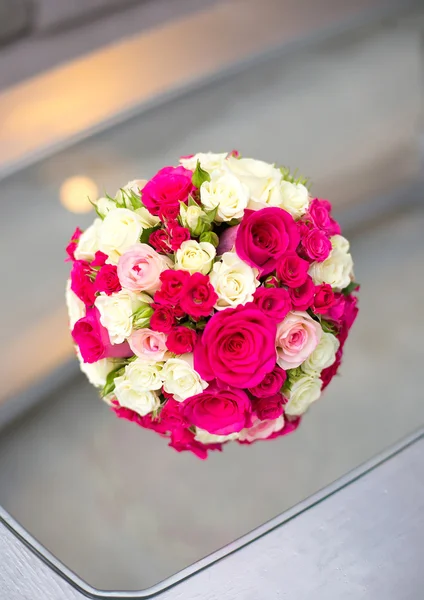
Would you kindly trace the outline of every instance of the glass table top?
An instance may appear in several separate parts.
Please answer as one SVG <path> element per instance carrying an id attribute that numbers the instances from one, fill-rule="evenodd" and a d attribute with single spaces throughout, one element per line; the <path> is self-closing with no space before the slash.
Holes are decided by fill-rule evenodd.
<path id="1" fill-rule="evenodd" d="M 341 372 L 295 434 L 269 443 L 257 443 L 250 447 L 227 445 L 223 454 L 213 454 L 206 462 L 172 452 L 161 438 L 114 417 L 82 375 L 77 375 L 52 391 L 12 425 L 0 431 L 0 503 L 32 536 L 90 585 L 103 590 L 136 590 L 150 587 L 287 510 L 423 425 L 420 340 L 424 335 L 424 320 L 419 318 L 424 295 L 424 281 L 417 276 L 424 263 L 424 209 L 408 207 L 410 198 L 404 196 L 404 210 L 369 227 L 359 228 L 350 234 L 357 278 L 361 283 L 360 314 L 347 345 Z M 41 356 L 51 354 L 51 364 L 72 356 L 62 295 L 69 266 L 63 263 L 63 247 L 77 224 L 85 227 L 94 214 L 72 214 L 58 200 L 64 182 L 75 176 L 87 176 L 100 192 L 113 192 L 128 180 L 153 174 L 163 164 L 191 151 L 239 147 L 243 154 L 299 166 L 316 181 L 313 190 L 334 200 L 338 208 L 365 200 L 415 178 L 418 163 L 416 122 L 423 103 L 416 70 L 422 68 L 421 50 L 401 28 L 385 26 L 299 54 L 290 65 L 276 57 L 186 97 L 154 109 L 0 182 L 2 212 L 0 245 L 10 258 L 0 264 L 1 287 L 11 291 L 0 299 L 1 379 L 24 380 Z M 403 69 L 393 69 L 393 60 L 402 60 Z M 354 98 L 348 82 L 357 84 Z"/>

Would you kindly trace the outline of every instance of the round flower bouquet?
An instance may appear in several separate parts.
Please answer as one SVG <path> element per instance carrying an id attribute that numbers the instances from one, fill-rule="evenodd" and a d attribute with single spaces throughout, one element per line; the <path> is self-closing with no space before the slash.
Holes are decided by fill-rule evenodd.
<path id="1" fill-rule="evenodd" d="M 70 326 L 82 369 L 117 415 L 170 439 L 169 445 L 178 451 L 192 451 L 201 459 L 231 440 L 244 444 L 280 437 L 296 429 L 309 406 L 317 400 L 338 369 L 347 336 L 357 314 L 353 265 L 348 243 L 331 214 L 330 202 L 311 197 L 305 181 L 282 168 L 233 153 L 204 153 L 181 158 L 179 166 L 164 167 L 149 181 L 135 179 L 112 196 L 102 197 L 93 203 L 98 217 L 86 231 L 76 230 L 66 250 L 72 265 L 67 291 Z"/>

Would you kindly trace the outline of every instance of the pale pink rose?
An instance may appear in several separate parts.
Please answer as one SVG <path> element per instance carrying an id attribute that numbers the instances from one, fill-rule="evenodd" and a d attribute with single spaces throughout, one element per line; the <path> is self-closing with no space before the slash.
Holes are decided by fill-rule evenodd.
<path id="1" fill-rule="evenodd" d="M 138 358 L 148 361 L 163 361 L 167 351 L 166 342 L 167 337 L 166 334 L 152 330 L 148 328 L 141 328 L 143 329 L 134 330 L 128 340 L 131 349 Z"/>
<path id="2" fill-rule="evenodd" d="M 307 359 L 317 346 L 320 340 L 322 333 L 322 329 L 319 323 L 313 319 L 305 312 L 297 311 L 289 312 L 286 317 L 277 327 L 276 343 L 277 349 L 277 362 L 280 367 L 286 370 L 298 367 Z"/>
<path id="3" fill-rule="evenodd" d="M 279 431 L 283 428 L 285 423 L 283 415 L 282 415 L 276 419 L 266 420 L 261 421 L 257 417 L 252 426 L 241 431 L 238 437 L 239 441 L 249 442 L 266 439 L 274 433 Z"/>
<path id="4" fill-rule="evenodd" d="M 146 244 L 140 243 L 127 250 L 119 259 L 117 269 L 118 277 L 122 287 L 132 291 L 144 291 L 149 293 L 153 293 L 160 287 L 160 276 L 161 272 L 169 267 L 169 263 L 166 258 L 157 253 L 153 248 Z"/>

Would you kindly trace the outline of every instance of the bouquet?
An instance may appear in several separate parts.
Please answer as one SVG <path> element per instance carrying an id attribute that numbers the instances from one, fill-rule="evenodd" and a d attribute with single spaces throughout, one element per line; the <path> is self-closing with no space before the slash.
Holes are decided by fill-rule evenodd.
<path id="1" fill-rule="evenodd" d="M 344 344 L 358 311 L 352 259 L 348 243 L 331 214 L 330 202 L 310 196 L 306 181 L 287 169 L 232 153 L 202 153 L 181 158 L 178 166 L 163 167 L 152 179 L 131 181 L 115 194 L 92 202 L 98 216 L 86 231 L 76 230 L 66 250 L 72 267 L 66 293 L 71 332 L 82 370 L 117 415 L 168 438 L 170 446 L 178 451 L 190 451 L 202 458 L 231 440 L 244 445 L 285 435 L 298 427 L 302 416 L 318 398 L 340 368 Z"/>

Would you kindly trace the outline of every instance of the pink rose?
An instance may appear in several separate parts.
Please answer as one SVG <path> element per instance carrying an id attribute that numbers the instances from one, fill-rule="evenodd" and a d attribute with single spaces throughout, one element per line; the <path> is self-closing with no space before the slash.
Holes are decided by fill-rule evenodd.
<path id="1" fill-rule="evenodd" d="M 142 191 L 142 202 L 152 215 L 158 216 L 161 211 L 165 215 L 178 208 L 177 215 L 179 211 L 179 201 L 186 202 L 189 195 L 193 192 L 194 188 L 192 181 L 193 173 L 181 166 L 177 167 L 166 167 L 160 170 L 145 186 Z"/>
<path id="2" fill-rule="evenodd" d="M 298 367 L 307 359 L 317 346 L 321 338 L 322 333 L 322 329 L 319 323 L 313 319 L 305 312 L 299 312 L 295 311 L 288 314 L 284 321 L 278 325 L 276 337 L 277 354 L 278 356 L 277 361 L 278 365 L 284 369 L 290 369 Z"/>
<path id="3" fill-rule="evenodd" d="M 183 294 L 184 288 L 190 277 L 188 271 L 167 269 L 161 273 L 160 278 L 161 285 L 154 295 L 154 299 L 156 303 L 172 306 L 174 306 L 178 304 Z"/>
<path id="4" fill-rule="evenodd" d="M 116 292 L 120 291 L 122 288 L 118 277 L 116 265 L 104 264 L 100 269 L 97 274 L 95 281 L 95 288 L 97 292 L 103 292 L 109 295 Z"/>
<path id="5" fill-rule="evenodd" d="M 203 316 L 205 317 L 210 315 L 213 308 L 218 299 L 217 295 L 214 288 L 210 282 L 209 277 L 196 271 L 188 280 L 184 287 L 180 301 L 181 309 L 188 315 L 196 319 L 198 319 Z"/>
<path id="6" fill-rule="evenodd" d="M 289 287 L 294 288 L 298 287 L 304 283 L 307 277 L 309 267 L 309 263 L 301 258 L 295 253 L 288 253 L 281 258 L 277 265 L 277 276 L 283 283 Z"/>
<path id="7" fill-rule="evenodd" d="M 313 310 L 315 314 L 319 314 L 324 315 L 328 313 L 328 312 L 334 304 L 335 300 L 334 293 L 331 286 L 328 284 L 323 284 L 316 288 L 313 305 Z"/>
<path id="8" fill-rule="evenodd" d="M 150 320 L 150 326 L 153 330 L 164 333 L 169 333 L 175 325 L 175 314 L 173 308 L 169 306 L 157 304 L 153 304 L 151 305 L 154 310 L 154 312 Z"/>
<path id="9" fill-rule="evenodd" d="M 228 308 L 213 315 L 206 325 L 202 336 L 196 346 L 194 352 L 194 368 L 206 382 L 216 378 L 227 384 L 237 388 L 248 388 L 256 386 L 264 379 L 265 375 L 274 369 L 276 358 L 275 340 L 276 328 L 275 322 L 269 318 L 252 303 L 232 308 Z"/>
<path id="10" fill-rule="evenodd" d="M 292 305 L 289 293 L 286 289 L 276 287 L 268 288 L 260 287 L 255 291 L 254 298 L 254 304 L 270 318 L 281 322 L 292 308 Z"/>
<path id="11" fill-rule="evenodd" d="M 154 331 L 148 328 L 141 328 L 133 331 L 128 339 L 129 345 L 134 354 L 141 359 L 148 361 L 163 361 L 167 350 L 166 343 L 166 336 L 163 332 Z"/>
<path id="12" fill-rule="evenodd" d="M 331 216 L 331 204 L 329 201 L 325 200 L 314 199 L 309 206 L 309 217 L 316 227 L 320 229 L 330 236 L 342 233 L 339 225 Z"/>
<path id="13" fill-rule="evenodd" d="M 95 299 L 95 288 L 91 278 L 92 270 L 88 262 L 79 260 L 75 260 L 70 274 L 71 282 L 71 289 L 87 307 L 93 306 Z"/>
<path id="14" fill-rule="evenodd" d="M 283 386 L 286 380 L 287 376 L 286 372 L 278 366 L 276 365 L 274 369 L 270 373 L 266 374 L 263 380 L 256 386 L 248 389 L 250 393 L 257 398 L 267 398 L 273 396 L 279 392 Z"/>
<path id="15" fill-rule="evenodd" d="M 279 393 L 277 393 L 272 396 L 254 399 L 254 409 L 258 417 L 262 421 L 276 419 L 282 415 L 283 411 L 283 396 Z"/>
<path id="16" fill-rule="evenodd" d="M 293 307 L 298 310 L 307 310 L 313 304 L 315 292 L 315 286 L 311 277 L 308 274 L 305 282 L 300 286 L 296 288 L 290 288 L 289 293 L 290 297 Z"/>
<path id="17" fill-rule="evenodd" d="M 239 441 L 242 443 L 251 443 L 260 440 L 268 439 L 273 434 L 280 431 L 284 426 L 284 417 L 281 415 L 275 419 L 265 420 L 261 420 L 257 417 L 253 417 L 253 423 L 251 427 L 242 431 L 239 437 Z"/>
<path id="18" fill-rule="evenodd" d="M 322 262 L 328 257 L 331 251 L 332 247 L 330 240 L 325 233 L 325 232 L 317 228 L 312 228 L 302 239 L 302 249 L 304 253 L 311 261 Z"/>
<path id="19" fill-rule="evenodd" d="M 256 267 L 259 271 L 261 276 L 267 275 L 274 270 L 279 260 L 288 252 L 294 252 L 299 244 L 300 236 L 297 226 L 291 215 L 283 209 L 276 207 L 270 207 L 255 211 L 245 210 L 244 216 L 240 224 L 237 232 L 235 246 L 238 256 L 252 267 Z"/>
<path id="20" fill-rule="evenodd" d="M 79 240 L 80 237 L 83 232 L 77 227 L 71 238 L 71 239 L 66 248 L 66 252 L 68 256 L 68 258 L 64 260 L 67 261 L 73 261 L 76 259 L 75 258 L 74 254 L 78 244 Z"/>
<path id="21" fill-rule="evenodd" d="M 187 421 L 202 429 L 217 435 L 227 435 L 232 433 L 241 431 L 244 427 L 249 427 L 251 422 L 251 403 L 246 393 L 242 390 L 223 387 L 223 389 L 215 383 L 213 383 L 200 394 L 191 397 L 184 401 L 183 406 L 183 414 Z"/>
<path id="22" fill-rule="evenodd" d="M 193 352 L 197 336 L 196 331 L 188 327 L 182 326 L 178 326 L 173 329 L 169 334 L 166 343 L 166 345 L 169 351 L 178 355 Z"/>
<path id="23" fill-rule="evenodd" d="M 100 322 L 100 315 L 97 308 L 88 308 L 86 316 L 80 319 L 76 322 L 72 331 L 73 338 L 79 349 L 84 362 L 89 363 L 94 363 L 103 358 L 116 357 L 128 357 L 133 354 L 127 342 L 115 345 L 111 344 L 107 329 L 102 326 Z"/>
<path id="24" fill-rule="evenodd" d="M 235 225 L 224 230 L 219 239 L 219 244 L 217 250 L 217 256 L 220 256 L 226 252 L 232 251 L 235 245 L 235 242 L 239 225 Z"/>
<path id="25" fill-rule="evenodd" d="M 137 244 L 125 252 L 119 259 L 117 270 L 120 283 L 125 288 L 132 291 L 143 291 L 153 293 L 157 290 L 160 284 L 160 273 L 169 267 L 165 259 L 147 244 Z"/>

